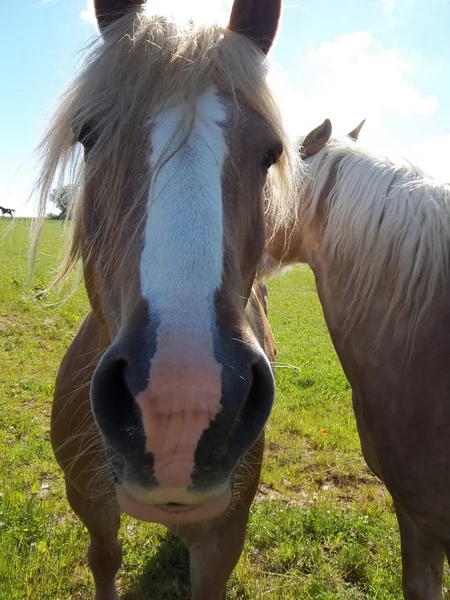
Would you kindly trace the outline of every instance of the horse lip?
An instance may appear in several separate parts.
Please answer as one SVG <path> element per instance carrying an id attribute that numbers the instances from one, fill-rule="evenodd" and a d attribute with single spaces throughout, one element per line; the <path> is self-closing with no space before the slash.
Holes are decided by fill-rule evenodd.
<path id="1" fill-rule="evenodd" d="M 155 505 L 156 507 L 161 509 L 162 510 L 173 513 L 182 513 L 187 512 L 196 508 L 198 506 L 194 504 L 188 505 L 190 504 L 158 504 L 160 505 Z"/>
<path id="2" fill-rule="evenodd" d="M 215 497 L 200 504 L 181 504 L 177 505 L 163 504 L 147 504 L 139 500 L 128 492 L 124 486 L 120 485 L 116 485 L 116 491 L 117 497 L 121 511 L 134 518 L 144 521 L 161 523 L 165 525 L 177 525 L 207 521 L 215 518 L 226 512 L 229 507 L 232 500 L 232 493 L 231 486 L 226 487 L 222 493 Z"/>

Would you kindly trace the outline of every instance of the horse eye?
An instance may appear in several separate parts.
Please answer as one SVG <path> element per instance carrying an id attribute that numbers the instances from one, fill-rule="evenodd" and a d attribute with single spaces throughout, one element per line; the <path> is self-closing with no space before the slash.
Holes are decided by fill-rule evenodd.
<path id="1" fill-rule="evenodd" d="M 86 155 L 92 150 L 97 140 L 98 136 L 93 126 L 89 123 L 85 123 L 81 128 L 78 134 L 77 140 L 83 145 Z"/>
<path id="2" fill-rule="evenodd" d="M 277 162 L 282 153 L 283 149 L 281 143 L 275 147 L 268 151 L 264 156 L 262 162 L 262 168 L 264 172 L 267 172 L 270 168 L 272 166 Z"/>

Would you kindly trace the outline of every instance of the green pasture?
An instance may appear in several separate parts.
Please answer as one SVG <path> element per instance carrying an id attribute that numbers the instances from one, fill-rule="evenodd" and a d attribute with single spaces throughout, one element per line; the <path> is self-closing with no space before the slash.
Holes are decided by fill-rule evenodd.
<path id="1" fill-rule="evenodd" d="M 267 445 L 260 491 L 252 510 L 245 550 L 228 586 L 228 598 L 243 600 L 278 600 L 397 599 L 401 598 L 399 538 L 390 498 L 378 480 L 369 472 L 361 456 L 351 404 L 349 387 L 328 337 L 310 269 L 299 267 L 269 286 L 270 318 L 277 342 L 278 356 L 276 404 L 267 429 Z M 56 372 L 61 359 L 87 309 L 87 297 L 82 286 L 61 305 L 61 296 L 51 293 L 33 300 L 33 292 L 45 289 L 53 277 L 61 255 L 63 225 L 53 220 L 46 223 L 38 256 L 36 273 L 32 285 L 27 281 L 29 221 L 18 219 L 12 224 L 5 218 L 0 219 L 0 600 L 83 600 L 93 598 L 93 585 L 86 559 L 88 534 L 67 506 L 60 472 L 53 457 L 49 439 L 50 406 Z M 162 526 L 143 524 L 124 517 L 121 532 L 125 556 L 119 578 L 120 596 L 128 600 L 187 599 L 187 556 L 183 546 L 168 536 Z"/>

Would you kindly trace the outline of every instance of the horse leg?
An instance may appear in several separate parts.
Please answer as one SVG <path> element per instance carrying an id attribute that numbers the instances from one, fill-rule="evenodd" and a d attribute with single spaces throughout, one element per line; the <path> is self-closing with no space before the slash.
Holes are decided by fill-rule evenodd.
<path id="1" fill-rule="evenodd" d="M 402 568 L 403 590 L 405 600 L 440 600 L 442 596 L 442 588 L 443 570 L 445 554 L 444 549 L 440 541 L 420 527 L 396 504 L 395 506 L 400 530 L 402 558 Z"/>
<path id="2" fill-rule="evenodd" d="M 95 600 L 118 600 L 115 582 L 115 576 L 121 564 L 122 550 L 117 536 L 120 523 L 120 512 L 114 491 L 94 499 L 84 495 L 66 480 L 67 498 L 71 507 L 87 528 L 90 536 L 90 545 L 88 553 L 88 560 L 95 584 Z"/>
<path id="3" fill-rule="evenodd" d="M 223 598 L 227 582 L 240 557 L 245 539 L 246 528 L 249 516 L 248 508 L 243 506 L 237 506 L 231 518 L 222 520 L 219 526 L 213 527 L 201 538 L 197 541 L 188 543 L 190 558 L 191 600 L 219 600 Z"/>
<path id="4" fill-rule="evenodd" d="M 102 341 L 100 327 L 91 313 L 84 321 L 62 361 L 56 383 L 52 409 L 51 440 L 55 456 L 65 475 L 67 497 L 71 507 L 88 529 L 91 541 L 88 555 L 89 565 L 94 578 L 96 591 L 95 600 L 116 600 L 115 576 L 121 562 L 121 550 L 117 537 L 120 519 L 120 514 L 113 483 L 101 437 L 92 414 L 89 396 L 91 377 L 105 345 Z"/>
<path id="5" fill-rule="evenodd" d="M 405 600 L 440 600 L 442 596 L 442 586 L 444 555 L 444 550 L 439 540 L 418 526 L 395 502 L 395 505 L 400 532 L 402 559 L 402 576 L 403 592 Z M 354 392 L 352 396 L 354 410 L 363 454 L 369 468 L 383 481 L 382 475 L 369 427 L 365 421 L 361 398 Z"/>
<path id="6" fill-rule="evenodd" d="M 258 487 L 261 468 L 264 444 L 262 436 L 250 450 L 239 470 L 236 481 L 237 494 L 234 500 L 234 507 L 222 517 L 207 523 L 180 527 L 172 530 L 188 545 L 190 556 L 191 600 L 221 600 L 224 595 L 227 582 L 241 555 L 244 543 L 250 508 Z"/>

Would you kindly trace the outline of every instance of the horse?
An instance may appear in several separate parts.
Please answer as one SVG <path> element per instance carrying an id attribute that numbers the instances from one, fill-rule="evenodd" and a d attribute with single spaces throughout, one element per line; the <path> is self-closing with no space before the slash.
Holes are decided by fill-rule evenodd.
<path id="1" fill-rule="evenodd" d="M 71 248 L 62 274 L 68 272 L 80 258 L 91 309 L 62 361 L 56 383 L 51 422 L 51 443 L 57 460 L 64 473 L 68 503 L 90 532 L 89 565 L 94 577 L 96 600 L 117 599 L 115 577 L 122 561 L 118 533 L 121 512 L 143 521 L 162 523 L 184 540 L 189 547 L 192 600 L 219 600 L 242 550 L 250 506 L 257 489 L 263 449 L 263 431 L 274 401 L 273 340 L 264 310 L 266 293 L 254 279 L 265 247 L 266 213 L 282 226 L 293 212 L 288 192 L 295 183 L 299 160 L 283 124 L 277 102 L 267 80 L 267 55 L 277 32 L 282 0 L 234 1 L 228 26 L 181 24 L 166 15 L 151 14 L 148 7 L 136 0 L 95 0 L 95 12 L 102 38 L 82 71 L 64 95 L 56 115 L 42 143 L 43 163 L 40 179 L 40 214 L 43 218 L 56 175 L 71 170 L 74 190 Z"/>
<path id="2" fill-rule="evenodd" d="M 352 391 L 352 400 L 363 454 L 370 469 L 384 482 L 394 502 L 401 538 L 403 594 L 406 600 L 436 600 L 441 598 L 444 557 L 450 558 L 450 446 L 446 434 L 450 429 L 450 284 L 449 261 L 450 239 L 450 187 L 434 181 L 413 165 L 375 156 L 356 144 L 362 123 L 345 138 L 333 140 L 330 120 L 326 121 L 308 134 L 300 144 L 300 151 L 307 165 L 306 174 L 302 181 L 296 222 L 270 236 L 262 276 L 297 263 L 307 263 L 314 272 L 317 290 L 332 341 Z"/>
<path id="3" fill-rule="evenodd" d="M 4 214 L 8 214 L 12 217 L 14 217 L 13 213 L 15 213 L 15 210 L 13 209 L 7 208 L 0 206 L 0 210 L 2 211 L 2 216 L 6 215 Z"/>

